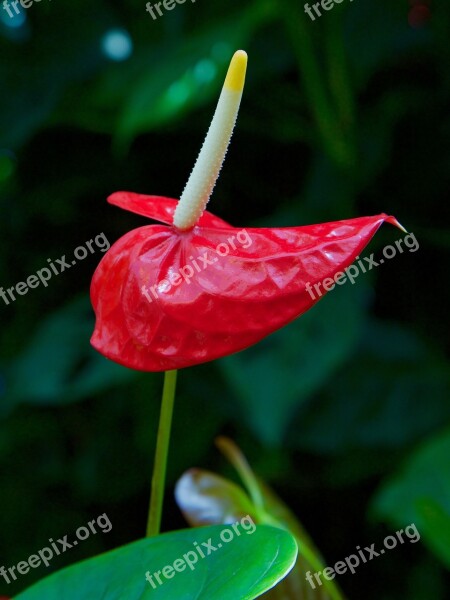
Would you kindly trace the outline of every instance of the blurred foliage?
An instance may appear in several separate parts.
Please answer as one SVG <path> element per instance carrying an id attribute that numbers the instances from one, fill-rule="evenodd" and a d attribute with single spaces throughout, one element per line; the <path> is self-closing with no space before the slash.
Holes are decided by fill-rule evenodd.
<path id="1" fill-rule="evenodd" d="M 301 519 L 329 564 L 415 520 L 424 542 L 399 548 L 337 581 L 347 598 L 428 600 L 445 598 L 449 580 L 449 391 L 448 280 L 450 156 L 450 16 L 446 0 L 433 1 L 430 20 L 415 28 L 407 20 L 413 5 L 407 1 L 372 0 L 344 2 L 312 23 L 298 0 L 187 2 L 153 21 L 142 0 L 41 1 L 12 20 L 0 5 L 0 287 L 9 288 L 103 231 L 111 243 L 146 220 L 107 206 L 105 196 L 120 189 L 179 197 L 206 132 L 230 55 L 239 45 L 249 52 L 248 79 L 237 130 L 210 209 L 235 225 L 294 225 L 382 212 L 393 213 L 421 244 L 417 253 L 406 252 L 332 293 L 301 319 L 243 353 L 180 373 L 169 472 L 170 490 L 182 473 L 196 464 L 228 476 L 228 469 L 210 449 L 215 434 L 235 437 L 254 467 Z M 48 571 L 126 543 L 143 535 L 162 380 L 160 375 L 133 373 L 98 356 L 88 346 L 93 319 L 88 303 L 89 280 L 102 254 L 98 252 L 7 306 L 0 297 L 0 567 L 19 563 L 54 538 L 67 534 L 105 510 L 114 526 L 109 536 L 93 536 L 53 562 Z M 0 593 L 17 593 L 48 573 L 37 568 L 8 587 L 0 578 Z M 367 250 L 377 256 L 400 235 L 386 225 Z M 163 523 L 167 531 L 185 525 L 170 493 Z"/>
<path id="2" fill-rule="evenodd" d="M 443 434 L 434 437 L 413 454 L 408 460 L 404 469 L 383 486 L 374 501 L 374 510 L 392 523 L 400 525 L 408 521 L 416 523 L 422 533 L 426 543 L 439 555 L 446 564 L 450 564 L 450 431 L 448 428 Z"/>

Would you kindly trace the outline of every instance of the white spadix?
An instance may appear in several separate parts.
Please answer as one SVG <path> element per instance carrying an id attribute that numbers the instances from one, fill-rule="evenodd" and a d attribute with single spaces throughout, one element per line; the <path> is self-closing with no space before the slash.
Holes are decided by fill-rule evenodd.
<path id="1" fill-rule="evenodd" d="M 218 177 L 229 145 L 236 121 L 244 87 L 247 63 L 247 55 L 243 50 L 239 50 L 233 55 L 213 119 L 194 167 L 175 211 L 173 223 L 180 230 L 189 230 L 197 223 L 209 200 Z"/>

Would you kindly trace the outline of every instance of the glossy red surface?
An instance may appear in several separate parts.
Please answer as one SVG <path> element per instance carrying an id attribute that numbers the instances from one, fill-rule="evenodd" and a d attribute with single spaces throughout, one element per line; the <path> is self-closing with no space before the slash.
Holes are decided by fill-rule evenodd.
<path id="1" fill-rule="evenodd" d="M 305 287 L 308 282 L 313 286 L 347 268 L 362 251 L 382 223 L 386 221 L 397 224 L 395 219 L 384 214 L 308 226 L 279 228 L 235 228 L 206 211 L 191 231 L 181 232 L 170 225 L 149 225 L 131 231 L 118 240 L 103 257 L 92 279 L 91 298 L 96 315 L 96 324 L 91 343 L 101 353 L 112 360 L 131 368 L 147 371 L 160 371 L 187 367 L 231 354 L 252 345 L 297 317 L 313 306 L 320 297 L 312 298 Z M 108 199 L 112 203 L 130 211 L 170 224 L 177 200 L 118 191 Z"/>

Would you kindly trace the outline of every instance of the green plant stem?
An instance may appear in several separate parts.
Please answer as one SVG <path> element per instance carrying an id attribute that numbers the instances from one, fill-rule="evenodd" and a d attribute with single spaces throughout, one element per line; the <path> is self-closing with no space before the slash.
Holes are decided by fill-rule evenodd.
<path id="1" fill-rule="evenodd" d="M 334 96 L 336 109 L 342 127 L 345 134 L 349 136 L 352 143 L 354 145 L 356 113 L 356 105 L 353 86 L 348 62 L 348 55 L 346 51 L 345 44 L 343 18 L 345 11 L 340 8 L 333 16 L 333 18 L 325 21 L 327 35 L 325 36 L 326 46 L 326 54 L 328 66 L 328 74 L 330 85 L 330 90 Z M 355 148 L 352 152 L 356 153 Z"/>
<path id="2" fill-rule="evenodd" d="M 254 504 L 257 509 L 264 509 L 264 502 L 262 493 L 257 479 L 244 455 L 236 444 L 231 439 L 221 436 L 216 439 L 216 445 L 235 468 L 247 489 Z"/>
<path id="3" fill-rule="evenodd" d="M 146 537 L 158 536 L 160 530 L 162 511 L 164 496 L 168 453 L 170 440 L 172 419 L 175 395 L 177 375 L 177 370 L 165 371 L 161 410 L 158 431 L 154 465 L 151 488 L 151 494 Z"/>

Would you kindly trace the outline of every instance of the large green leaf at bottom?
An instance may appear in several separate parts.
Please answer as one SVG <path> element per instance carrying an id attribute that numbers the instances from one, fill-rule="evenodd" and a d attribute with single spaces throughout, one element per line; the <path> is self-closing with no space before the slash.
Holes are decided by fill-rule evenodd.
<path id="1" fill-rule="evenodd" d="M 291 570 L 297 557 L 297 544 L 289 533 L 273 527 L 259 526 L 254 529 L 238 524 L 232 540 L 227 543 L 221 542 L 221 533 L 225 528 L 233 532 L 233 527 L 215 526 L 179 531 L 139 541 L 64 569 L 48 577 L 17 596 L 15 600 L 165 600 L 252 600 L 271 588 Z M 197 547 L 202 548 L 206 558 L 199 558 L 192 571 L 188 568 L 175 574 L 170 580 L 162 578 L 163 584 L 154 589 L 145 577 L 147 570 L 152 574 L 161 570 L 167 565 L 172 565 L 186 553 L 195 551 Z M 201 546 L 209 540 L 216 549 L 208 555 L 207 546 Z"/>

